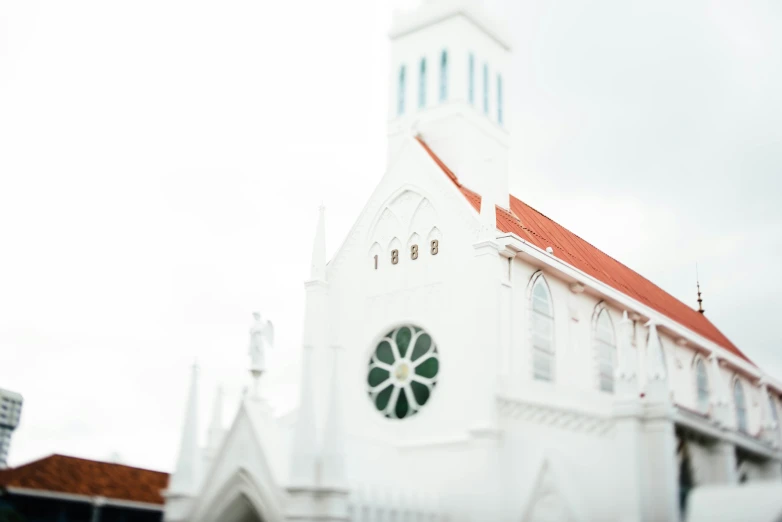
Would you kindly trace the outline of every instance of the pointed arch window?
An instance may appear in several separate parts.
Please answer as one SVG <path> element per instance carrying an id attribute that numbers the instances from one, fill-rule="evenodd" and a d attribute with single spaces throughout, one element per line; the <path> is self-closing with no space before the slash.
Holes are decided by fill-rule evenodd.
<path id="1" fill-rule="evenodd" d="M 405 102 L 406 80 L 406 67 L 402 65 L 399 72 L 398 85 L 397 114 L 402 115 L 405 110 Z"/>
<path id="2" fill-rule="evenodd" d="M 426 58 L 422 58 L 420 63 L 419 78 L 419 96 L 418 102 L 419 108 L 424 108 L 426 105 Z"/>
<path id="3" fill-rule="evenodd" d="M 443 50 L 441 54 L 440 67 L 440 101 L 442 102 L 447 100 L 448 90 L 448 55 L 446 50 Z"/>
<path id="4" fill-rule="evenodd" d="M 710 395 L 708 377 L 706 366 L 702 358 L 699 357 L 696 362 L 695 367 L 697 402 L 698 411 L 702 413 L 707 413 L 709 408 L 710 399 Z"/>
<path id="5" fill-rule="evenodd" d="M 498 74 L 497 79 L 497 114 L 498 122 L 501 126 L 503 123 L 503 85 L 502 76 Z"/>
<path id="6" fill-rule="evenodd" d="M 554 328 L 553 305 L 549 288 L 543 276 L 539 274 L 533 283 L 531 295 L 531 332 L 533 352 L 533 375 L 536 380 L 553 381 L 554 377 Z"/>
<path id="7" fill-rule="evenodd" d="M 468 99 L 470 104 L 474 106 L 475 100 L 475 61 L 474 56 L 471 52 L 469 56 L 468 67 Z"/>
<path id="8" fill-rule="evenodd" d="M 485 63 L 483 69 L 483 105 L 484 113 L 487 114 L 489 113 L 489 79 L 488 64 Z"/>
<path id="9" fill-rule="evenodd" d="M 744 390 L 740 380 L 737 377 L 734 382 L 733 390 L 733 394 L 736 417 L 736 424 L 738 431 L 747 432 L 747 419 L 746 402 Z"/>
<path id="10" fill-rule="evenodd" d="M 613 393 L 614 389 L 614 372 L 616 357 L 616 348 L 615 333 L 613 325 L 607 309 L 603 307 L 599 312 L 595 324 L 595 337 L 597 353 L 599 390 Z"/>

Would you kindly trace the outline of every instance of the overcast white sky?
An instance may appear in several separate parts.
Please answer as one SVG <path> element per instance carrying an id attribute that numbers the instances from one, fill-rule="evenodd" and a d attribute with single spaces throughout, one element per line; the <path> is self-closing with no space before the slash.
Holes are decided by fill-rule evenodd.
<path id="1" fill-rule="evenodd" d="M 255 308 L 275 323 L 277 343 L 270 380 L 281 390 L 279 407 L 295 402 L 291 378 L 301 339 L 303 291 L 319 202 L 326 203 L 328 254 L 338 246 L 384 171 L 389 0 L 301 0 L 297 2 L 142 0 L 136 2 L 0 0 L 0 385 L 25 395 L 22 423 L 12 440 L 11 466 L 56 452 L 103 460 L 115 452 L 128 464 L 170 471 L 175 459 L 191 361 L 199 358 L 204 425 L 217 381 L 226 384 L 226 424 L 234 412 L 246 380 L 248 330 Z M 691 305 L 695 303 L 695 264 L 698 260 L 708 317 L 752 359 L 782 378 L 779 259 L 782 254 L 782 96 L 782 3 L 765 1 L 627 0 L 535 2 L 495 0 L 513 25 L 516 67 L 512 94 L 515 153 L 512 192 Z"/>

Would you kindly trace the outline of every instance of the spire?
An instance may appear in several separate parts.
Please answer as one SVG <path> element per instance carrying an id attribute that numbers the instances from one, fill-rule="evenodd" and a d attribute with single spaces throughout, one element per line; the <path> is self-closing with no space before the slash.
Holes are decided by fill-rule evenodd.
<path id="1" fill-rule="evenodd" d="M 325 208 L 322 204 L 319 208 L 319 214 L 312 254 L 311 269 L 310 279 L 314 281 L 326 281 L 326 255 L 325 232 Z"/>
<path id="2" fill-rule="evenodd" d="M 305 345 L 303 355 L 299 404 L 296 422 L 294 429 L 291 462 L 290 484 L 294 486 L 311 486 L 316 484 L 317 452 L 316 421 L 312 387 L 312 347 Z"/>
<path id="3" fill-rule="evenodd" d="M 186 412 L 182 431 L 178 458 L 175 470 L 169 481 L 169 491 L 176 494 L 187 495 L 195 495 L 198 482 L 199 464 L 200 457 L 198 443 L 198 420 L 197 416 L 198 406 L 197 390 L 198 386 L 198 366 L 195 362 L 192 367 L 192 374 Z"/>
<path id="4" fill-rule="evenodd" d="M 706 311 L 702 307 L 702 300 L 699 281 L 698 271 L 697 266 L 697 262 L 696 264 L 696 278 L 697 290 L 698 300 L 697 298 L 698 306 L 698 312 L 702 314 Z"/>
<path id="5" fill-rule="evenodd" d="M 346 486 L 344 463 L 345 458 L 344 445 L 344 430 L 339 393 L 339 347 L 335 346 L 333 350 L 333 366 L 329 410 L 324 433 L 322 479 L 324 485 L 335 487 Z"/>
<path id="6" fill-rule="evenodd" d="M 207 450 L 212 458 L 217 451 L 223 435 L 223 426 L 222 421 L 223 417 L 222 413 L 223 391 L 222 386 L 218 386 L 213 406 L 212 415 L 209 427 L 208 433 Z"/>
<path id="7" fill-rule="evenodd" d="M 666 380 L 666 372 L 663 359 L 663 350 L 661 341 L 655 323 L 651 322 L 648 323 L 649 331 L 649 335 L 647 347 L 647 376 L 650 381 L 661 380 Z"/>

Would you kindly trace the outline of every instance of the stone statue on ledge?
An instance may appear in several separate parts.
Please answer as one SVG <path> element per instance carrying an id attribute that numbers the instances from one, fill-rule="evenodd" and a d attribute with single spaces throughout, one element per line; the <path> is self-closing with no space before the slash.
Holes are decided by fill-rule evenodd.
<path id="1" fill-rule="evenodd" d="M 266 369 L 265 360 L 266 350 L 273 346 L 274 338 L 274 333 L 273 324 L 269 321 L 262 321 L 261 316 L 259 312 L 253 312 L 254 322 L 250 332 L 250 340 L 249 353 L 251 360 L 251 364 L 250 371 L 255 381 L 256 391 L 258 379 Z"/>

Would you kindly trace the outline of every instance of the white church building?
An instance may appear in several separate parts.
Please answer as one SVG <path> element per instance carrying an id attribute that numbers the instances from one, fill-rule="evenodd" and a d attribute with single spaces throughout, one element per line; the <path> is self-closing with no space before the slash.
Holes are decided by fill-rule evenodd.
<path id="1" fill-rule="evenodd" d="M 276 418 L 261 390 L 246 395 L 228 430 L 214 422 L 205 448 L 198 446 L 194 373 L 176 468 L 165 494 L 165 520 L 194 522 L 367 521 L 399 522 L 558 521 L 680 521 L 688 491 L 704 485 L 782 481 L 782 451 L 779 420 L 782 382 L 757 367 L 699 311 L 683 303 L 638 274 L 509 194 L 509 113 L 505 93 L 510 92 L 511 45 L 506 29 L 485 16 L 478 1 L 428 0 L 414 11 L 395 16 L 391 36 L 388 162 L 384 175 L 335 256 L 326 262 L 324 210 L 319 216 L 306 295 L 300 403 L 289 419 Z M 271 325 L 256 318 L 251 337 L 254 376 L 263 389 L 265 348 L 273 338 Z"/>

